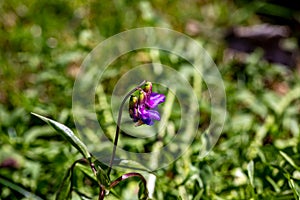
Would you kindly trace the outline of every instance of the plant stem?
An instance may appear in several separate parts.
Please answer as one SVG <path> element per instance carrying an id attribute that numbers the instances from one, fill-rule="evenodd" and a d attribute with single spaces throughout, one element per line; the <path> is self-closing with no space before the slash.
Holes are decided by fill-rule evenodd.
<path id="1" fill-rule="evenodd" d="M 110 162 L 108 172 L 108 176 L 109 178 L 112 167 L 113 161 L 115 157 L 116 150 L 118 142 L 119 134 L 120 130 L 121 120 L 123 109 L 125 103 L 132 93 L 139 89 L 140 87 L 146 83 L 146 82 L 144 79 L 138 86 L 133 89 L 126 95 L 121 103 L 119 110 L 117 122 L 116 133 L 115 132 L 114 145 L 113 150 Z"/>
<path id="2" fill-rule="evenodd" d="M 105 187 L 104 189 L 101 185 L 100 187 L 100 190 L 98 200 L 103 200 L 105 196 Z"/>
<path id="3" fill-rule="evenodd" d="M 139 177 L 143 183 L 143 184 L 146 189 L 147 187 L 146 188 L 147 183 L 146 179 L 139 173 L 133 172 L 129 172 L 131 173 L 124 174 L 120 177 L 115 180 L 111 183 L 110 188 L 113 188 L 114 187 L 122 181 L 132 177 Z"/>
<path id="4" fill-rule="evenodd" d="M 94 164 L 91 160 L 91 158 L 89 158 L 88 161 L 91 168 L 95 176 L 97 177 L 97 171 Z"/>

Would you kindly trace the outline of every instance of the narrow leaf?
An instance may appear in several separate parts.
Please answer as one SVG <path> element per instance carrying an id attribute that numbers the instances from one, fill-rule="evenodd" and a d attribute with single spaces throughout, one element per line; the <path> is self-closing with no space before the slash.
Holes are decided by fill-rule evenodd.
<path id="1" fill-rule="evenodd" d="M 253 189 L 254 187 L 254 163 L 252 159 L 248 164 L 247 167 L 248 175 L 250 182 L 250 183 Z"/>
<path id="2" fill-rule="evenodd" d="M 279 193 L 281 191 L 280 186 L 278 186 L 276 182 L 269 176 L 266 176 L 266 180 L 272 185 L 275 191 L 275 192 Z"/>
<path id="3" fill-rule="evenodd" d="M 38 196 L 32 193 L 24 188 L 23 188 L 16 184 L 12 182 L 11 181 L 0 177 L 0 184 L 5 186 L 21 194 L 27 199 L 28 199 L 42 200 L 43 199 Z"/>
<path id="4" fill-rule="evenodd" d="M 90 166 L 85 165 L 81 164 L 77 165 L 78 170 L 79 169 L 87 176 L 91 179 L 92 179 L 97 182 L 97 178 L 96 178 L 91 170 Z"/>
<path id="5" fill-rule="evenodd" d="M 286 154 L 285 152 L 281 151 L 279 152 L 284 159 L 292 166 L 296 169 L 299 170 L 300 170 L 300 167 L 296 165 L 296 164 L 291 157 Z"/>
<path id="6" fill-rule="evenodd" d="M 71 180 L 72 170 L 74 169 L 70 168 L 69 168 L 66 175 L 65 176 L 62 182 L 56 195 L 56 200 L 63 200 L 70 199 L 71 189 Z"/>
<path id="7" fill-rule="evenodd" d="M 108 177 L 106 172 L 99 166 L 97 166 L 98 168 L 97 178 L 100 182 L 100 183 L 106 187 L 109 187 L 109 183 L 110 181 L 109 177 Z"/>
<path id="8" fill-rule="evenodd" d="M 300 95 L 300 87 L 297 87 L 287 93 L 284 97 L 278 104 L 277 106 L 278 114 L 282 114 L 285 110 L 291 103 L 293 101 L 297 99 L 299 99 Z"/>
<path id="9" fill-rule="evenodd" d="M 289 179 L 288 181 L 289 185 L 291 188 L 294 194 L 295 199 L 300 199 L 300 188 L 297 184 L 293 179 Z"/>
<path id="10" fill-rule="evenodd" d="M 85 159 L 80 159 L 76 161 L 72 164 L 72 165 L 68 170 L 60 186 L 56 195 L 56 200 L 63 200 L 70 199 L 74 199 L 74 197 L 72 197 L 73 191 L 78 195 L 83 197 L 88 198 L 87 196 L 77 190 L 76 187 L 72 186 L 75 184 L 71 182 L 74 180 L 74 168 L 78 166 L 85 174 L 86 170 L 82 170 L 85 166 L 84 164 L 87 164 L 87 160 Z M 87 172 L 89 177 L 93 178 L 93 177 L 92 175 L 91 177 L 89 172 Z"/>
<path id="11" fill-rule="evenodd" d="M 141 199 L 146 200 L 148 197 L 148 191 L 146 186 L 142 180 L 139 184 L 138 198 Z"/>
<path id="12" fill-rule="evenodd" d="M 35 113 L 31 113 L 34 115 L 44 121 L 50 125 L 60 134 L 77 149 L 86 159 L 90 158 L 91 156 L 85 144 L 73 133 L 71 129 L 64 125 L 60 123 L 42 116 Z"/>

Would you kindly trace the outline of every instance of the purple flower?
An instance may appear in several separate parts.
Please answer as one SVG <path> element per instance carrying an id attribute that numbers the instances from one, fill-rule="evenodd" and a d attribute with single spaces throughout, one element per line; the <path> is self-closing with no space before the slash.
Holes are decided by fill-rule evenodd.
<path id="1" fill-rule="evenodd" d="M 146 82 L 144 86 L 138 90 L 132 95 L 131 95 L 129 103 L 129 114 L 135 123 L 136 121 L 136 126 L 139 126 L 143 124 L 152 125 L 154 124 L 154 120 L 160 120 L 160 115 L 158 111 L 156 110 L 158 105 L 159 104 L 164 102 L 165 100 L 165 95 L 152 92 L 152 83 L 150 82 Z"/>

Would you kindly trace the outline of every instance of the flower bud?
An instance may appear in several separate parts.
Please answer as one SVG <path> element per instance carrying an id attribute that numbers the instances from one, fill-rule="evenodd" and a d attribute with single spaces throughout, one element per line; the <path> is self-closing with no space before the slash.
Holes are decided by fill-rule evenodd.
<path id="1" fill-rule="evenodd" d="M 134 95 L 131 95 L 129 102 L 129 113 L 130 117 L 134 120 L 135 123 L 139 118 L 138 113 L 138 97 Z"/>
<path id="2" fill-rule="evenodd" d="M 147 81 L 144 86 L 143 89 L 147 94 L 151 94 L 152 92 L 152 83 L 148 81 Z"/>
<path id="3" fill-rule="evenodd" d="M 146 91 L 145 93 L 143 90 L 139 90 L 139 105 L 144 105 L 147 97 Z"/>

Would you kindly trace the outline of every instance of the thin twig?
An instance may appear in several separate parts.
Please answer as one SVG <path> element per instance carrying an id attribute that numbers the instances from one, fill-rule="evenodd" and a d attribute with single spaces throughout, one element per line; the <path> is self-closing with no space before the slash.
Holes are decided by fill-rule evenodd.
<path id="1" fill-rule="evenodd" d="M 108 176 L 109 178 L 112 167 L 113 161 L 115 157 L 116 150 L 118 142 L 119 135 L 120 129 L 121 120 L 123 108 L 125 103 L 127 100 L 131 95 L 133 93 L 137 90 L 143 85 L 147 82 L 146 81 L 145 79 L 144 81 L 140 83 L 137 87 L 131 90 L 124 98 L 120 106 L 119 111 L 116 130 L 114 141 L 114 145 L 112 154 L 109 166 L 108 172 Z"/>

